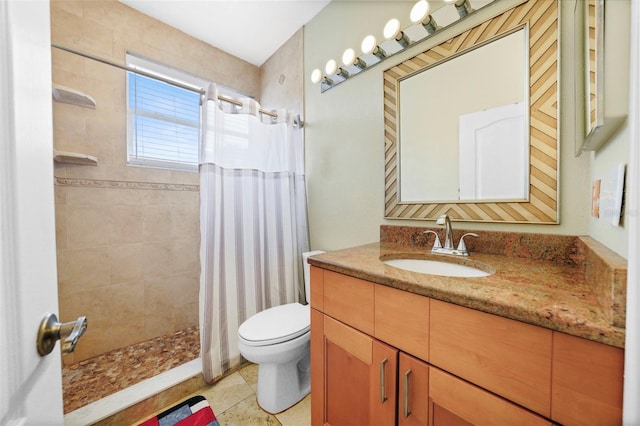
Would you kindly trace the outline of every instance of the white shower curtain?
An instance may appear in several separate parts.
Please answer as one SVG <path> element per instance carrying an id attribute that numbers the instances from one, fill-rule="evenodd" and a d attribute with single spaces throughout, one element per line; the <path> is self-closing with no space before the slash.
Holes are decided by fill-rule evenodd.
<path id="1" fill-rule="evenodd" d="M 259 104 L 250 98 L 238 99 L 242 104 L 241 108 L 223 101 L 218 101 L 216 87 L 211 85 L 203 110 L 203 130 L 200 153 L 200 222 L 201 231 L 200 326 L 203 373 L 206 382 L 210 383 L 241 361 L 238 346 L 237 328 L 244 320 L 257 312 L 276 305 L 304 300 L 304 288 L 302 278 L 302 252 L 308 250 L 308 238 L 304 174 L 302 130 L 293 127 L 291 118 L 285 110 L 277 111 L 278 117 L 275 121 L 259 113 Z"/>

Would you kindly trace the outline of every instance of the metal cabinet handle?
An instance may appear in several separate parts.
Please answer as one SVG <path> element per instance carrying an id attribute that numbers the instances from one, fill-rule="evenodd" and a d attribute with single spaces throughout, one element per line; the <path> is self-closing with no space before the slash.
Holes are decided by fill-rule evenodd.
<path id="1" fill-rule="evenodd" d="M 382 360 L 380 367 L 380 397 L 381 403 L 384 403 L 387 399 L 385 389 L 385 367 L 387 362 L 388 362 L 387 358 L 386 358 Z"/>
<path id="2" fill-rule="evenodd" d="M 411 412 L 409 408 L 409 377 L 412 372 L 411 369 L 410 369 L 405 372 L 404 377 L 404 419 L 408 418 L 411 414 Z"/>
<path id="3" fill-rule="evenodd" d="M 62 353 L 69 353 L 73 352 L 77 343 L 79 338 L 83 335 L 86 330 L 88 324 L 86 316 L 78 317 L 78 320 L 65 323 L 59 323 L 56 314 L 50 313 L 45 316 L 41 322 L 38 330 L 36 346 L 40 356 L 45 356 L 52 352 L 57 340 L 62 339 Z"/>

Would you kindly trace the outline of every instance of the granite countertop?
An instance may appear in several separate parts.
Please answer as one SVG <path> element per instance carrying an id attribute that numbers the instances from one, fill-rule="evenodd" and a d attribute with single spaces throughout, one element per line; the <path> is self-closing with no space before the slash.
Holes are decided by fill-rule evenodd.
<path id="1" fill-rule="evenodd" d="M 328 252 L 309 258 L 309 263 L 318 267 L 384 285 L 542 327 L 618 347 L 624 348 L 625 328 L 615 327 L 607 317 L 586 278 L 584 264 L 565 264 L 552 261 L 477 252 L 466 258 L 453 256 L 431 254 L 427 247 L 387 242 L 381 242 Z M 466 264 L 495 272 L 489 276 L 472 278 L 435 276 L 398 269 L 384 264 L 381 259 L 402 257 L 442 260 Z"/>

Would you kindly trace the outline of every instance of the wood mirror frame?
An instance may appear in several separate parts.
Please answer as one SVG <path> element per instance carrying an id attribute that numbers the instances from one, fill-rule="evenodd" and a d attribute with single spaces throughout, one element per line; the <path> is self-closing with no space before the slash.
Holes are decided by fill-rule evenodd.
<path id="1" fill-rule="evenodd" d="M 453 220 L 468 221 L 552 224 L 558 224 L 558 172 L 559 168 L 558 125 L 558 43 L 559 29 L 557 0 L 549 1 L 529 0 L 385 71 L 384 78 L 385 170 L 385 219 L 434 220 L 446 212 Z M 463 202 L 455 201 L 439 203 L 404 203 L 399 201 L 399 181 L 397 128 L 399 109 L 399 81 L 408 75 L 433 66 L 488 40 L 522 26 L 529 26 L 529 100 L 530 188 L 528 201 L 516 202 Z"/>

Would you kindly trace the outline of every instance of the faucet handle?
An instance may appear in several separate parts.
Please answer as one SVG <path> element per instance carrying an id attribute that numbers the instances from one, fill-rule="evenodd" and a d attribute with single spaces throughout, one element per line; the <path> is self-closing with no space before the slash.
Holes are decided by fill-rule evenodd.
<path id="1" fill-rule="evenodd" d="M 459 242 L 457 249 L 457 251 L 464 253 L 468 253 L 468 252 L 464 239 L 467 236 L 478 237 L 478 234 L 472 233 L 467 233 L 463 235 L 462 235 Z"/>
<path id="2" fill-rule="evenodd" d="M 434 234 L 435 238 L 435 240 L 432 249 L 441 248 L 442 248 L 442 246 L 438 235 L 435 231 L 429 230 L 425 231 L 424 230 L 424 234 L 428 234 L 430 233 Z"/>

